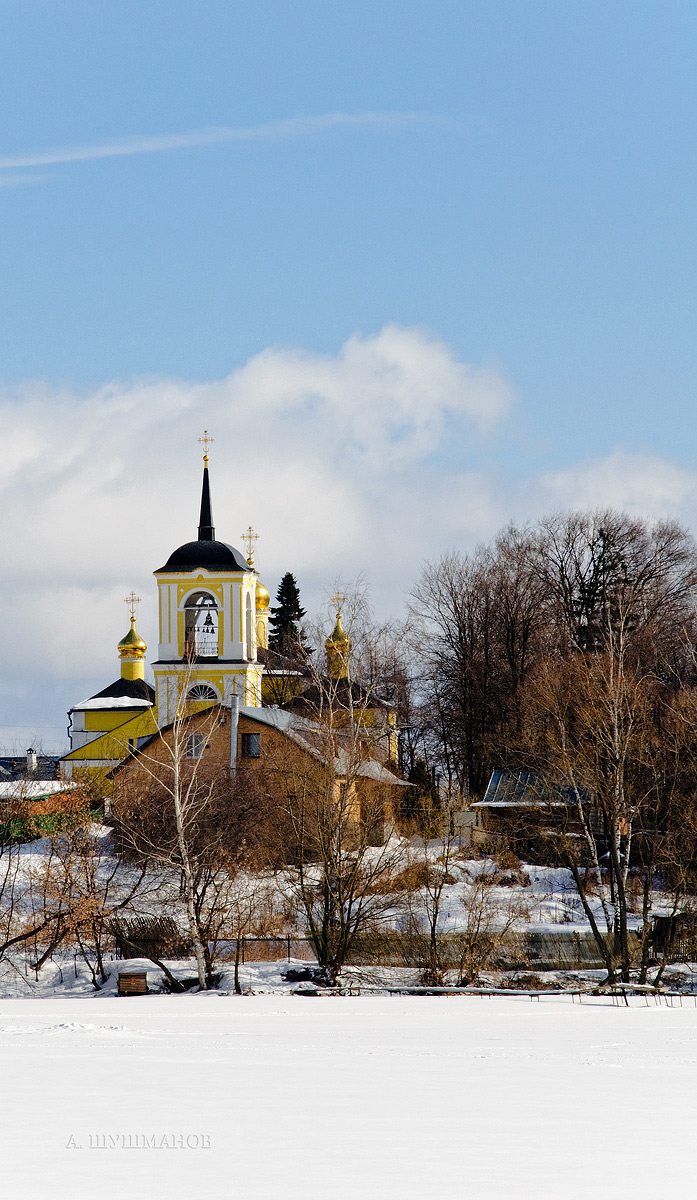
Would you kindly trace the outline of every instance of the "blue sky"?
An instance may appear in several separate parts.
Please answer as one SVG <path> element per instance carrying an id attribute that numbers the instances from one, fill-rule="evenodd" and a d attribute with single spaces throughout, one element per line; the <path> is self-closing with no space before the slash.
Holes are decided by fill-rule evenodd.
<path id="1" fill-rule="evenodd" d="M 205 424 L 216 434 L 220 534 L 233 542 L 248 521 L 265 524 L 267 583 L 295 567 L 310 603 L 319 603 L 335 577 L 365 571 L 381 611 L 398 611 L 422 561 L 453 544 L 466 549 L 510 519 L 529 519 L 556 505 L 608 502 L 654 515 L 673 513 L 693 525 L 697 516 L 695 449 L 695 76 L 697 13 L 694 3 L 548 2 L 279 2 L 0 0 L 0 429 L 4 430 L 2 550 L 10 580 L 31 577 L 52 614 L 27 681 L 21 719 L 30 725 L 38 680 L 45 695 L 43 723 L 114 675 L 113 635 L 122 626 L 121 590 L 153 589 L 149 573 L 162 556 L 156 535 L 120 541 L 114 527 L 139 520 L 149 479 L 163 550 L 186 538 L 184 498 L 195 508 L 199 465 L 195 441 Z M 90 662 L 76 665 L 57 646 L 64 614 L 77 611 L 88 633 Z M 26 506 L 37 513 L 36 552 L 27 562 L 18 548 Z M 358 392 L 401 417 L 374 427 Z M 343 548 L 322 533 L 325 507 L 347 532 Z M 402 496 L 420 499 L 407 530 L 400 518 Z M 18 707 L 8 681 L 0 722 Z M 364 430 L 371 429 L 384 457 L 366 452 Z M 137 431 L 137 448 L 120 427 L 118 413 Z M 257 495 L 250 460 L 266 479 Z M 316 488 L 333 498 L 318 511 Z M 408 453 L 394 450 L 407 428 Z M 429 425 L 416 418 L 434 404 Z"/>

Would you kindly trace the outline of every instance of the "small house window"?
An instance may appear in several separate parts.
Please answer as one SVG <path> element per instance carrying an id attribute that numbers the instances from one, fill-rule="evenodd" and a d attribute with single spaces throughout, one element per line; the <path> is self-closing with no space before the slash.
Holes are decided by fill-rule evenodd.
<path id="1" fill-rule="evenodd" d="M 260 734 L 254 733 L 242 733 L 241 738 L 241 756 L 244 758 L 260 758 Z"/>
<path id="2" fill-rule="evenodd" d="M 186 757 L 190 759 L 197 759 L 203 756 L 205 741 L 204 736 L 198 733 L 194 733 L 187 738 L 186 747 Z"/>

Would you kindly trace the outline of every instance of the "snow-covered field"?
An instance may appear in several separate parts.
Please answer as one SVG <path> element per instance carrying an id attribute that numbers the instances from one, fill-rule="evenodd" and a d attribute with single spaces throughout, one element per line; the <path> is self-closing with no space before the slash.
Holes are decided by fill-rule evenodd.
<path id="1" fill-rule="evenodd" d="M 673 1008 L 639 999 L 624 1009 L 605 999 L 509 998 L 376 996 L 304 998 L 280 994 L 246 996 L 202 995 L 0 1001 L 2 1195 L 27 1200 L 128 1197 L 155 1200 L 184 1195 L 256 1198 L 334 1197 L 364 1200 L 418 1197 L 528 1198 L 626 1196 L 639 1200 L 690 1194 L 697 1174 L 696 1138 L 697 1013 L 692 996 Z"/>

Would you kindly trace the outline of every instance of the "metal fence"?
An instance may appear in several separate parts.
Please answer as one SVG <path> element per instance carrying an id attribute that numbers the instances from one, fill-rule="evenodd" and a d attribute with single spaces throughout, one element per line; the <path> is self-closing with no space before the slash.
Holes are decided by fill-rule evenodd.
<path id="1" fill-rule="evenodd" d="M 267 962 L 297 959 L 304 961 L 315 961 L 316 957 L 309 939 L 289 936 L 260 938 L 243 936 L 240 940 L 241 962 Z M 237 953 L 237 939 L 231 939 L 218 944 L 219 955 L 223 961 L 234 961 Z"/>
<path id="2" fill-rule="evenodd" d="M 573 970 L 600 968 L 604 965 L 591 931 L 560 930 L 552 932 L 511 933 L 494 949 L 488 965 L 496 969 Z M 393 932 L 359 936 L 354 940 L 347 964 L 366 966 L 423 966 L 426 940 L 424 936 Z M 245 936 L 240 939 L 240 962 L 317 961 L 310 939 L 288 935 L 277 937 L 259 937 Z M 456 967 L 461 950 L 459 937 L 455 934 L 441 939 L 440 948 L 444 967 Z M 233 962 L 237 954 L 238 942 L 234 938 L 217 943 L 217 952 L 222 962 Z M 630 956 L 636 961 L 640 957 L 641 944 L 635 933 L 629 933 Z M 121 944 L 116 956 L 125 958 L 137 955 L 137 946 Z M 161 945 L 159 950 L 163 957 L 179 957 L 167 954 Z"/>

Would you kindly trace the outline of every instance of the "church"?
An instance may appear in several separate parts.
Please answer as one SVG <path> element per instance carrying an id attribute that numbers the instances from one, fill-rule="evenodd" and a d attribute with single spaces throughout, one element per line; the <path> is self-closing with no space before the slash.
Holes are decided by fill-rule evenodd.
<path id="1" fill-rule="evenodd" d="M 263 665 L 259 654 L 268 646 L 269 593 L 255 573 L 253 551 L 255 536 L 249 528 L 247 558 L 230 544 L 217 540 L 212 513 L 209 473 L 208 436 L 206 432 L 198 537 L 177 548 L 157 571 L 159 641 L 157 659 L 153 664 L 154 688 L 144 680 L 147 645 L 136 630 L 135 595 L 130 596 L 130 630 L 118 645 L 120 677 L 96 694 L 69 709 L 70 751 L 60 760 L 65 777 L 72 778 L 83 770 L 108 772 L 173 719 L 178 705 L 184 699 L 192 712 L 215 703 L 229 705 L 233 695 L 241 707 L 261 707 Z"/>
<path id="2" fill-rule="evenodd" d="M 129 595 L 130 629 L 117 646 L 121 674 L 113 683 L 69 709 L 70 751 L 59 761 L 64 778 L 77 779 L 85 773 L 108 776 L 169 727 L 184 703 L 187 717 L 215 708 L 235 709 L 249 723 L 275 724 L 288 738 L 311 726 L 332 694 L 334 726 L 360 729 L 367 756 L 392 767 L 398 762 L 396 715 L 391 705 L 350 680 L 351 639 L 342 627 L 339 595 L 335 628 L 326 640 L 327 674 L 323 683 L 300 658 L 289 659 L 269 648 L 269 593 L 255 571 L 253 550 L 257 535 L 249 528 L 244 536 L 248 556 L 217 538 L 212 515 L 208 446 L 211 439 L 204 433 L 203 475 L 197 538 L 178 547 L 154 573 L 157 582 L 159 639 L 157 658 L 152 664 L 154 687 L 145 680 L 146 644 L 136 628 L 136 595 Z"/>

